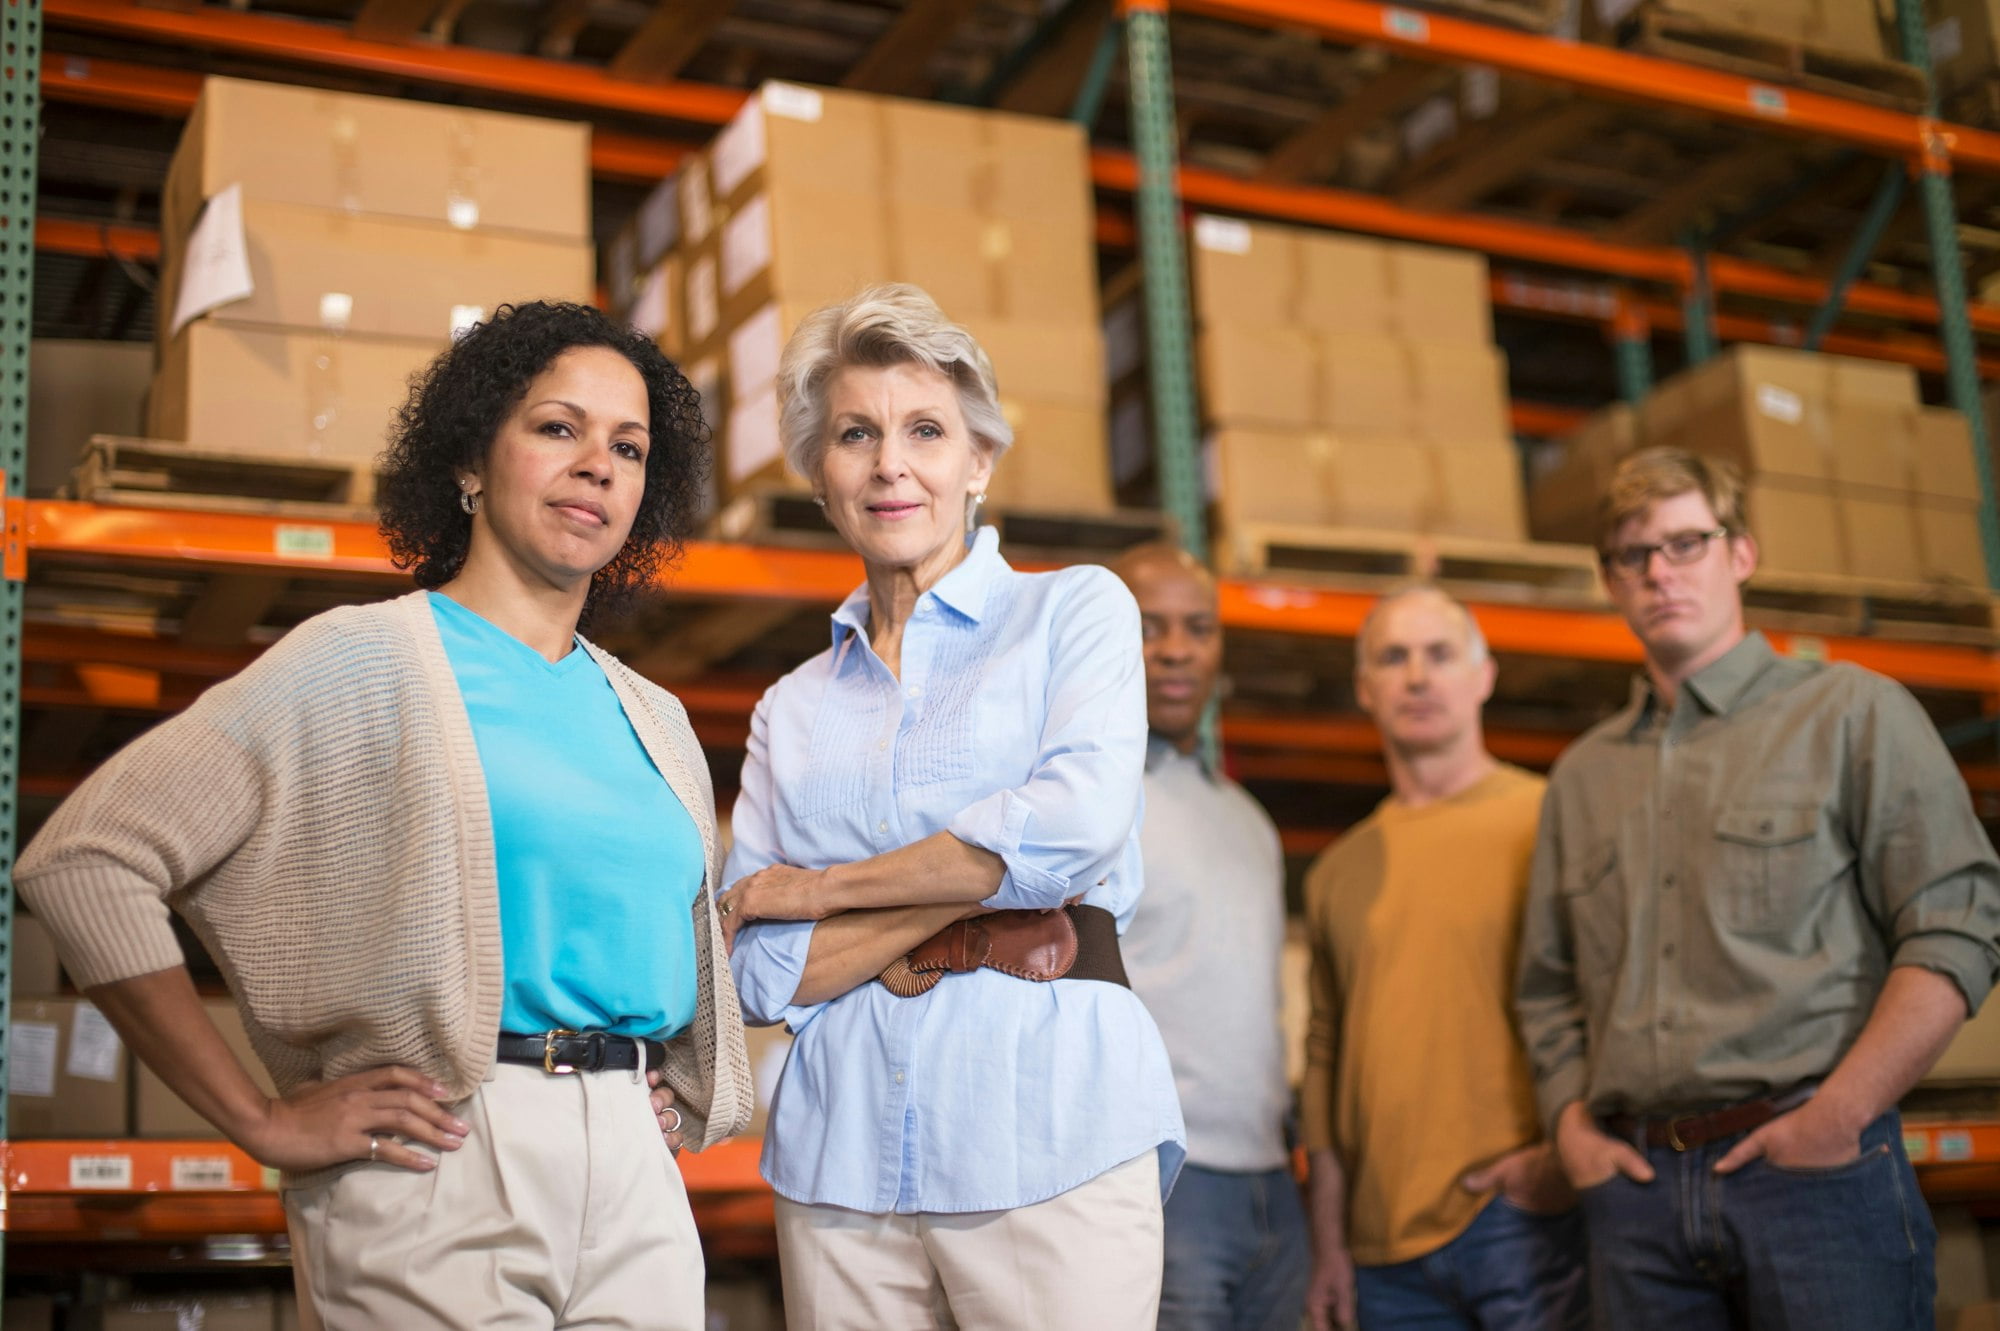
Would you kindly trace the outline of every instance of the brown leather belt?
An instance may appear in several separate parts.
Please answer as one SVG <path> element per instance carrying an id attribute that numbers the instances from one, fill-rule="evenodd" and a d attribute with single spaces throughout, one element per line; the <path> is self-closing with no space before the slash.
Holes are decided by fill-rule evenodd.
<path id="1" fill-rule="evenodd" d="M 1749 1132 L 1805 1103 L 1817 1089 L 1817 1083 L 1807 1083 L 1778 1095 L 1739 1103 L 1708 1112 L 1663 1117 L 1620 1114 L 1606 1116 L 1602 1121 L 1605 1131 L 1638 1147 L 1669 1147 L 1680 1152 L 1730 1136 Z"/>
<path id="2" fill-rule="evenodd" d="M 1122 962 L 1114 915 L 1096 906 L 1072 905 L 1049 911 L 1020 910 L 1000 911 L 953 923 L 883 970 L 879 982 L 900 997 L 913 997 L 929 991 L 947 974 L 963 974 L 985 967 L 1026 980 L 1089 979 L 1130 987 Z"/>

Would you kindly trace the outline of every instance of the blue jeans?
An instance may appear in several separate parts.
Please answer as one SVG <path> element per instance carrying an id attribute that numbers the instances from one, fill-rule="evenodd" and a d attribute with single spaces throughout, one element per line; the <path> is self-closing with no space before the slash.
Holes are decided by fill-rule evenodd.
<path id="1" fill-rule="evenodd" d="M 1222 1172 L 1185 1165 L 1165 1206 L 1164 1269 L 1158 1326 L 1164 1331 L 1297 1331 L 1303 1316 L 1311 1263 L 1299 1187 L 1288 1169 L 1255 1174 Z"/>
<path id="2" fill-rule="evenodd" d="M 1575 1210 L 1557 1215 L 1530 1214 L 1499 1197 L 1488 1204 L 1465 1231 L 1435 1252 L 1398 1264 L 1356 1267 L 1357 1314 L 1361 1331 L 1583 1331 L 1589 1324 L 1585 1231 L 1581 1214 Z"/>
<path id="3" fill-rule="evenodd" d="M 1900 1117 L 1892 1110 L 1864 1131 L 1860 1159 L 1828 1170 L 1781 1169 L 1760 1158 L 1729 1177 L 1715 1175 L 1711 1166 L 1741 1138 L 1736 1135 L 1680 1153 L 1663 1146 L 1646 1151 L 1657 1179 L 1642 1185 L 1620 1175 L 1584 1192 L 1584 1209 L 1590 1234 L 1592 1291 L 1600 1327 L 1626 1331 L 1785 1331 L 1928 1331 L 1933 1325 L 1935 1231 L 1903 1149 Z"/>

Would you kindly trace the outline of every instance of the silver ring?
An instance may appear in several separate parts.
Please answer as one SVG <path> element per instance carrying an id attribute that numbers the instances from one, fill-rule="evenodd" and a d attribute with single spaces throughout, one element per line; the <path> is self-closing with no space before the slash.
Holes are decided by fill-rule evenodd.
<path id="1" fill-rule="evenodd" d="M 379 1139 L 372 1133 L 369 1137 L 369 1161 L 374 1163 L 377 1159 L 379 1144 Z"/>
<path id="2" fill-rule="evenodd" d="M 658 1116 L 662 1121 L 662 1127 L 664 1132 L 675 1132 L 680 1130 L 684 1120 L 678 1108 L 673 1106 L 669 1106 L 658 1111 Z M 670 1113 L 673 1117 L 671 1123 L 666 1123 L 665 1119 Z"/>

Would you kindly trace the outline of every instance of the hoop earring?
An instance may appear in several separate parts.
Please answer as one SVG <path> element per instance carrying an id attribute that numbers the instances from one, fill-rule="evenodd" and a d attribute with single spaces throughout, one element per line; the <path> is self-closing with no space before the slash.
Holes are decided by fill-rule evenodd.
<path id="1" fill-rule="evenodd" d="M 459 505 L 464 513 L 469 516 L 476 513 L 480 497 L 479 493 L 468 490 L 462 490 L 459 499 Z"/>

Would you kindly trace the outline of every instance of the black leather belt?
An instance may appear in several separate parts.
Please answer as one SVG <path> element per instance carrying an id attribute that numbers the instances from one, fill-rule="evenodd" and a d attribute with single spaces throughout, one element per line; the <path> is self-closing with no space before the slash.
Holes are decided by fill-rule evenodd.
<path id="1" fill-rule="evenodd" d="M 597 1032 L 579 1032 L 559 1029 L 537 1034 L 501 1033 L 497 1043 L 496 1058 L 501 1062 L 538 1066 L 548 1073 L 558 1075 L 609 1070 L 656 1070 L 664 1066 L 667 1046 L 656 1040 Z"/>

